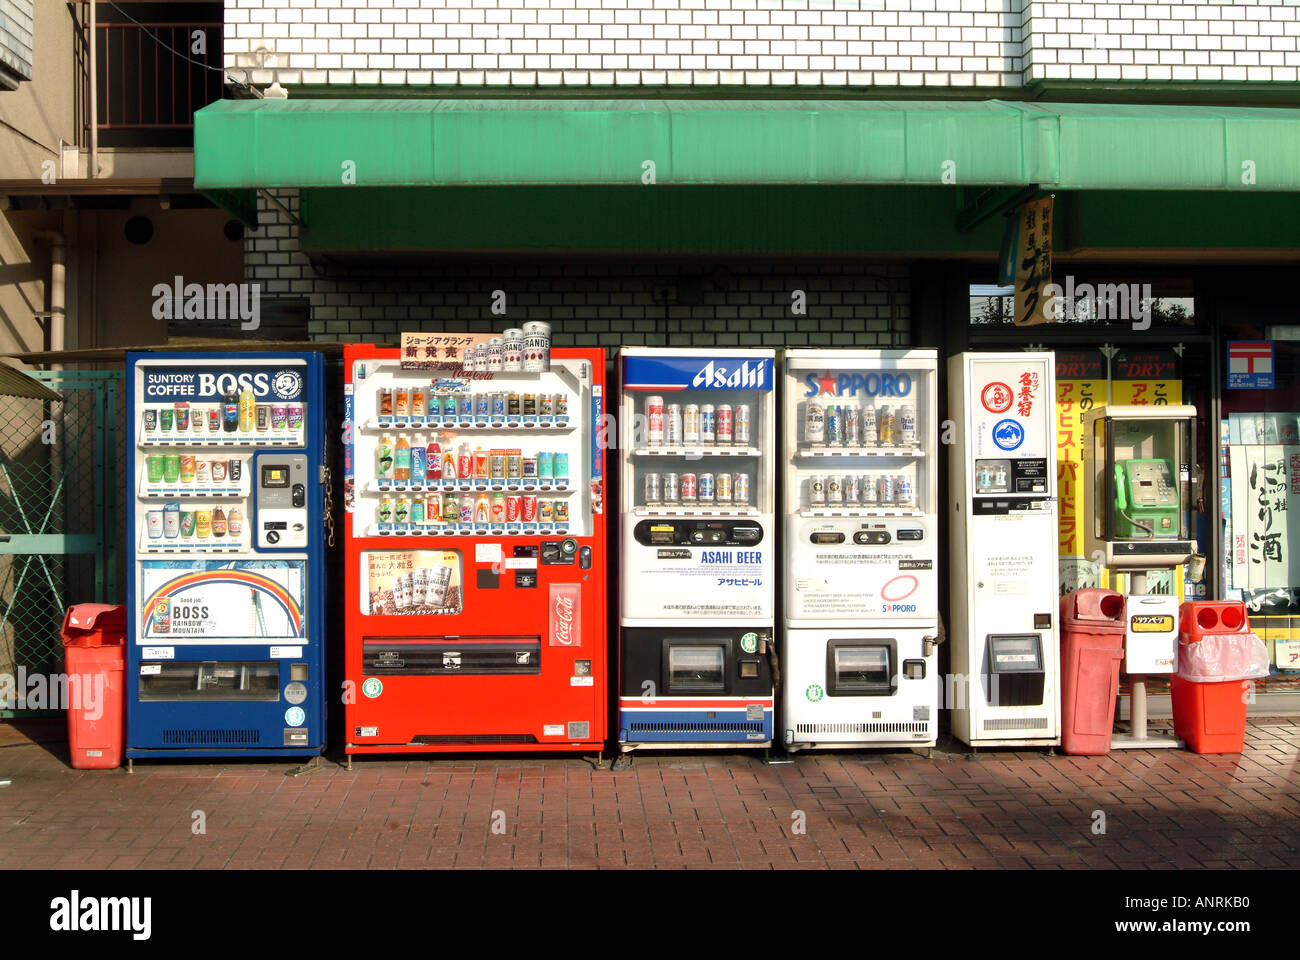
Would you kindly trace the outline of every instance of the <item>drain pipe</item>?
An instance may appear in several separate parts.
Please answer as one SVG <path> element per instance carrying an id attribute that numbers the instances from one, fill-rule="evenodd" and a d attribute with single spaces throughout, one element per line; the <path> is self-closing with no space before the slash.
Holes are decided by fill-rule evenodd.
<path id="1" fill-rule="evenodd" d="M 97 128 L 97 31 L 96 0 L 89 0 L 89 36 L 88 53 L 89 75 L 89 169 L 87 175 L 88 180 L 97 178 L 97 149 L 98 145 Z"/>
<path id="2" fill-rule="evenodd" d="M 40 230 L 35 233 L 36 239 L 50 243 L 49 311 L 44 315 L 48 322 L 49 351 L 61 351 L 65 349 L 66 337 L 66 275 L 67 243 L 62 233 L 55 230 Z M 51 364 L 48 369 L 54 370 L 63 368 L 61 364 Z"/>

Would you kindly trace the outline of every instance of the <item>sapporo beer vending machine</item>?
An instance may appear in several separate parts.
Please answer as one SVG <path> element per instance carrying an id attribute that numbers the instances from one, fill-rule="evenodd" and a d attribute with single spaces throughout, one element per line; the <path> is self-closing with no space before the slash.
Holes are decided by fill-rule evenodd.
<path id="1" fill-rule="evenodd" d="M 128 353 L 127 533 L 133 562 L 128 584 L 127 757 L 320 754 L 324 747 L 324 544 L 323 385 L 321 356 L 314 353 L 183 354 Z"/>
<path id="2" fill-rule="evenodd" d="M 1053 352 L 965 353 L 949 359 L 949 410 L 956 432 L 950 463 L 951 632 L 949 640 L 952 674 L 943 693 L 952 711 L 953 735 L 971 746 L 1052 746 L 1060 741 L 1058 583 L 1058 548 L 1054 353 Z"/>
<path id="3" fill-rule="evenodd" d="M 398 350 L 358 345 L 345 348 L 346 466 L 346 752 L 351 753 L 601 750 L 606 736 L 606 545 L 603 480 L 604 354 L 599 350 L 554 350 L 523 370 L 516 359 L 447 370 L 402 368 Z"/>
<path id="4" fill-rule="evenodd" d="M 927 748 L 937 740 L 940 680 L 937 665 L 938 626 L 937 353 L 933 349 L 880 351 L 786 350 L 783 361 L 784 587 L 782 643 L 782 723 L 787 749 L 863 746 Z"/>
<path id="5" fill-rule="evenodd" d="M 774 582 L 774 351 L 757 350 L 622 349 L 619 356 L 622 391 L 620 412 L 621 502 L 619 741 L 624 752 L 640 747 L 770 746 L 773 728 Z"/>

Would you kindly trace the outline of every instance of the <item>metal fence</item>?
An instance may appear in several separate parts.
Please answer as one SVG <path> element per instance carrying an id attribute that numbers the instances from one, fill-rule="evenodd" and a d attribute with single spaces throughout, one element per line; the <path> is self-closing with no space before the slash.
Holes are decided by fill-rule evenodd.
<path id="1" fill-rule="evenodd" d="M 60 627 L 66 606 L 80 602 L 121 602 L 125 482 L 123 472 L 121 371 L 57 371 L 32 374 L 64 397 L 57 402 L 0 396 L 0 673 L 53 674 L 62 669 Z M 18 708 L 24 708 L 23 689 L 18 690 Z"/>

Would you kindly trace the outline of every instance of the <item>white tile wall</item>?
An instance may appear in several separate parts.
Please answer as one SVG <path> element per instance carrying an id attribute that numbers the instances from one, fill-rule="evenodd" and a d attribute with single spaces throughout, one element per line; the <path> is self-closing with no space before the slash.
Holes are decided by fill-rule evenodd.
<path id="1" fill-rule="evenodd" d="M 226 65 L 250 71 L 253 83 L 503 86 L 690 85 L 1016 86 L 1037 80 L 1208 81 L 1295 82 L 1300 65 L 1300 4 L 1295 0 L 1265 0 L 1085 3 L 1030 0 L 227 0 L 225 12 Z"/>
<path id="2" fill-rule="evenodd" d="M 668 305 L 655 299 L 656 288 L 677 283 L 683 268 L 671 264 L 601 263 L 584 258 L 544 264 L 476 262 L 387 269 L 369 264 L 351 269 L 335 264 L 320 272 L 300 250 L 296 226 L 259 194 L 259 229 L 245 237 L 245 279 L 260 283 L 263 297 L 306 298 L 310 305 L 308 332 L 310 339 L 353 342 L 396 342 L 400 330 L 498 331 L 508 324 L 490 313 L 492 290 L 506 290 L 509 320 L 545 320 L 553 326 L 553 342 L 560 346 L 600 346 L 612 351 L 621 345 L 682 346 L 905 346 L 911 344 L 909 267 L 906 263 L 872 264 L 824 261 L 807 263 L 754 260 L 734 268 L 719 289 L 707 289 L 699 305 Z M 790 313 L 791 290 L 807 291 L 807 315 L 795 316 Z M 276 190 L 277 197 L 292 211 L 299 209 L 296 190 Z"/>

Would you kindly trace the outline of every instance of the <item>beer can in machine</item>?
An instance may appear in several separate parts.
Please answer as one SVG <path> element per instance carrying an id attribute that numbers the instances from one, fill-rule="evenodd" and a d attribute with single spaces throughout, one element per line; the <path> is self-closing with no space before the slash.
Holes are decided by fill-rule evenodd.
<path id="1" fill-rule="evenodd" d="M 679 499 L 680 483 L 680 478 L 678 472 L 667 472 L 662 475 L 662 502 L 672 504 L 677 503 Z"/>
<path id="2" fill-rule="evenodd" d="M 702 404 L 700 410 L 699 442 L 703 444 L 711 444 L 715 442 L 715 407 L 711 404 Z"/>
<path id="3" fill-rule="evenodd" d="M 669 445 L 678 445 L 682 444 L 683 431 L 682 410 L 680 404 L 668 404 L 665 411 L 664 430 L 664 442 Z"/>
<path id="4" fill-rule="evenodd" d="M 698 498 L 698 485 L 696 473 L 682 473 L 680 480 L 680 499 L 683 504 L 691 504 L 697 502 Z"/>
<path id="5" fill-rule="evenodd" d="M 661 503 L 661 477 L 659 473 L 653 472 L 649 472 L 644 475 L 643 482 L 643 502 L 647 505 L 653 505 Z"/>
<path id="6" fill-rule="evenodd" d="M 746 404 L 735 405 L 733 431 L 735 444 L 750 445 L 751 438 L 750 406 Z"/>
<path id="7" fill-rule="evenodd" d="M 697 487 L 698 491 L 697 498 L 699 503 L 710 503 L 714 502 L 715 496 L 715 476 L 711 473 L 702 473 L 698 475 L 698 482 Z"/>
<path id="8" fill-rule="evenodd" d="M 700 441 L 700 407 L 696 404 L 687 404 L 683 409 L 683 418 L 682 441 L 686 446 L 697 445 Z"/>
<path id="9" fill-rule="evenodd" d="M 716 439 L 717 444 L 731 444 L 733 440 L 733 410 L 730 404 L 721 404 L 717 406 L 715 419 Z"/>
<path id="10" fill-rule="evenodd" d="M 728 473 L 720 473 L 716 475 L 715 486 L 715 498 L 718 503 L 723 504 L 729 504 L 732 500 L 732 475 Z"/>
<path id="11" fill-rule="evenodd" d="M 823 506 L 826 502 L 826 482 L 823 476 L 814 476 L 809 479 L 809 502 L 811 506 Z"/>
<path id="12" fill-rule="evenodd" d="M 647 440 L 650 445 L 660 445 L 664 442 L 665 416 L 663 397 L 658 395 L 651 395 L 646 398 Z"/>
<path id="13" fill-rule="evenodd" d="M 733 503 L 737 505 L 748 505 L 750 500 L 750 479 L 749 474 L 741 472 L 733 475 L 732 494 Z"/>

